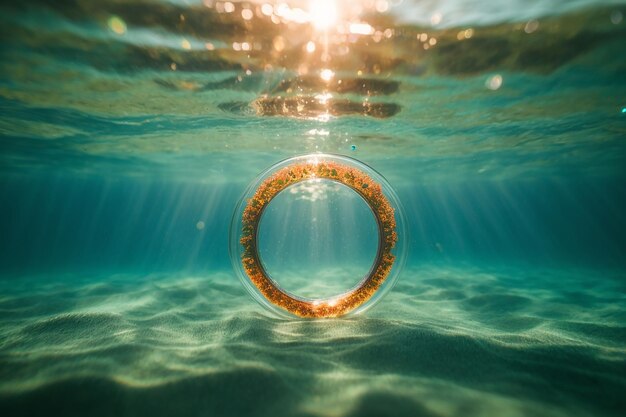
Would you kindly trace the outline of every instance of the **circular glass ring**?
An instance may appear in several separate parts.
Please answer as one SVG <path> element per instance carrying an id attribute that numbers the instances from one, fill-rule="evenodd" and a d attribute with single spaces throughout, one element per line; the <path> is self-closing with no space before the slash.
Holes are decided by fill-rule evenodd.
<path id="1" fill-rule="evenodd" d="M 375 304 L 390 290 L 405 262 L 407 247 L 407 235 L 405 217 L 397 195 L 383 176 L 361 162 L 344 156 L 324 154 L 314 154 L 291 158 L 276 164 L 259 175 L 250 185 L 239 202 L 234 212 L 230 230 L 230 256 L 234 267 L 246 288 L 254 298 L 271 311 L 283 316 L 314 318 L 335 317 L 362 312 Z M 280 192 L 296 184 L 314 179 L 335 181 L 348 187 L 358 194 L 369 206 L 378 226 L 378 249 L 374 263 L 368 274 L 354 287 L 343 293 L 326 298 L 314 299 L 299 297 L 284 290 L 269 276 L 260 258 L 258 246 L 258 230 L 264 210 Z"/>

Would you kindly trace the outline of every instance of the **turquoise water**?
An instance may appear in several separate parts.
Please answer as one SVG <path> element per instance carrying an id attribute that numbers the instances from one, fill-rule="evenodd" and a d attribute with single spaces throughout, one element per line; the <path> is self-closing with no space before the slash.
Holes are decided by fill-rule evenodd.
<path id="1" fill-rule="evenodd" d="M 613 1 L 461 1 L 337 3 L 337 20 L 325 28 L 333 9 L 323 9 L 324 21 L 300 21 L 311 16 L 307 1 L 262 9 L 262 3 L 171 1 L 98 1 L 26 1 L 0 7 L 0 405 L 1 415 L 428 416 L 622 416 L 626 411 L 626 116 L 625 3 Z M 385 176 L 395 188 L 407 213 L 409 249 L 407 264 L 394 288 L 380 303 L 360 316 L 318 321 L 276 319 L 247 294 L 232 269 L 228 252 L 229 222 L 240 195 L 259 172 L 287 157 L 313 152 L 337 153 L 361 160 Z M 368 271 L 373 251 L 371 219 L 353 200 L 338 200 L 323 188 L 304 190 L 301 199 L 280 201 L 264 225 L 263 257 L 284 286 L 305 295 L 330 292 Z"/>

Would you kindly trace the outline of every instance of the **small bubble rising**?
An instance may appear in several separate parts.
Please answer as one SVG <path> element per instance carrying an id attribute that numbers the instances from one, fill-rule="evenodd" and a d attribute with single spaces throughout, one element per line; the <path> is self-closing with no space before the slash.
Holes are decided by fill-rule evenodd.
<path id="1" fill-rule="evenodd" d="M 203 230 L 205 227 L 205 223 L 202 221 L 198 221 L 196 224 L 197 231 L 198 230 Z"/>
<path id="2" fill-rule="evenodd" d="M 389 8 L 389 3 L 385 0 L 378 0 L 377 2 L 376 0 L 375 7 L 376 11 L 380 13 L 385 13 Z"/>
<path id="3" fill-rule="evenodd" d="M 273 6 L 270 4 L 266 3 L 262 5 L 261 10 L 262 14 L 266 16 L 271 16 L 273 13 Z"/>
<path id="4" fill-rule="evenodd" d="M 524 28 L 524 31 L 528 34 L 530 34 L 536 31 L 539 27 L 539 22 L 536 20 L 531 20 L 527 22 Z"/>
<path id="5" fill-rule="evenodd" d="M 250 20 L 253 18 L 254 14 L 252 10 L 248 9 L 243 9 L 241 13 L 243 19 L 246 20 Z"/>
<path id="6" fill-rule="evenodd" d="M 493 90 L 497 90 L 502 86 L 503 82 L 503 77 L 499 74 L 495 74 L 487 79 L 485 83 L 485 85 L 488 89 Z"/>
<path id="7" fill-rule="evenodd" d="M 111 16 L 108 21 L 107 24 L 110 30 L 119 35 L 122 35 L 126 33 L 127 27 L 125 21 L 120 18 L 116 16 Z"/>
<path id="8" fill-rule="evenodd" d="M 443 16 L 440 12 L 437 12 L 432 15 L 430 20 L 432 25 L 435 26 L 441 23 Z"/>

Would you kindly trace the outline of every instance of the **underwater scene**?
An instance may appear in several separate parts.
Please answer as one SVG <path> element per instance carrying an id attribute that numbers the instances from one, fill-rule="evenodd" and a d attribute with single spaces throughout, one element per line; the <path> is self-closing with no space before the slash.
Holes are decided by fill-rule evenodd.
<path id="1" fill-rule="evenodd" d="M 287 0 L 283 1 L 153 0 L 26 0 L 0 4 L 0 415 L 5 416 L 263 416 L 349 417 L 540 416 L 626 416 L 626 2 L 606 0 Z M 382 263 L 380 292 L 374 287 L 348 309 L 305 318 L 287 314 L 250 273 L 249 256 L 279 290 L 311 305 L 367 285 Z M 360 167 L 364 176 L 339 164 L 325 166 L 324 179 L 309 179 L 287 186 L 278 175 L 260 183 L 283 160 L 304 155 L 308 158 L 330 158 Z M 249 224 L 246 217 L 258 203 L 266 206 Z M 254 243 L 246 246 L 247 227 L 256 227 Z M 264 186 L 277 192 L 272 199 L 254 190 Z M 280 171 L 288 182 L 294 172 Z"/>

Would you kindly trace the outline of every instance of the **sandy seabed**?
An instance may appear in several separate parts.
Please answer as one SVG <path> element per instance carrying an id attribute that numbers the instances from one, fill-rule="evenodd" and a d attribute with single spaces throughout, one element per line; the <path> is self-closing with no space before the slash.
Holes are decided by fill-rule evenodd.
<path id="1" fill-rule="evenodd" d="M 626 283 L 623 271 L 427 265 L 406 269 L 393 291 L 373 309 L 357 317 L 317 321 L 277 319 L 268 315 L 246 292 L 233 274 L 226 271 L 204 276 L 152 276 L 129 275 L 24 277 L 0 280 L 0 414 L 4 416 L 340 416 L 622 416 L 626 411 Z"/>

